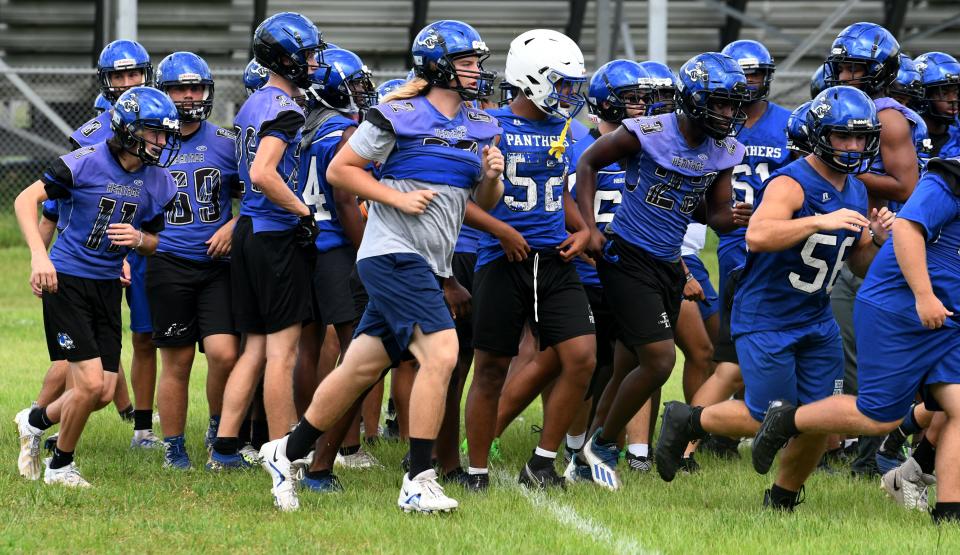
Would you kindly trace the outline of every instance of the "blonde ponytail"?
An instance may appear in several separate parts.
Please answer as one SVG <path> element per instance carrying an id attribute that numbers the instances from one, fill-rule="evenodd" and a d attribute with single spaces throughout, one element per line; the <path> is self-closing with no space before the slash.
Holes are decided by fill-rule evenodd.
<path id="1" fill-rule="evenodd" d="M 419 77 L 415 77 L 401 85 L 394 90 L 383 99 L 380 102 L 387 102 L 395 100 L 400 100 L 407 99 L 426 94 L 430 86 L 427 81 Z"/>

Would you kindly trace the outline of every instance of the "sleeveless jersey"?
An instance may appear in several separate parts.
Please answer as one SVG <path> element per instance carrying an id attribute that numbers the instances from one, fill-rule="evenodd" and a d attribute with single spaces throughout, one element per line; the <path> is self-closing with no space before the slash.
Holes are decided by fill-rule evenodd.
<path id="1" fill-rule="evenodd" d="M 860 236 L 860 232 L 841 230 L 818 232 L 786 250 L 775 252 L 748 253 L 740 284 L 735 294 L 731 320 L 731 330 L 734 335 L 757 331 L 782 330 L 818 323 L 833 318 L 830 306 L 830 293 L 840 270 Z M 804 198 L 802 207 L 792 215 L 794 219 L 833 212 L 843 207 L 867 215 L 867 196 L 864 184 L 848 174 L 842 191 L 839 191 L 817 173 L 805 159 L 799 159 L 774 173 L 771 178 L 781 175 L 789 176 L 799 183 L 803 190 Z"/>

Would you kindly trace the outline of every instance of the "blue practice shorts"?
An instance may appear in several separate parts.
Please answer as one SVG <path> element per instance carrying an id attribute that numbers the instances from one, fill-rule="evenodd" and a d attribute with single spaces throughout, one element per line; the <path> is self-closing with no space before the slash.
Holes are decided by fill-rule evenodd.
<path id="1" fill-rule="evenodd" d="M 136 333 L 153 333 L 152 322 L 146 290 L 146 257 L 131 251 L 127 257 L 131 274 L 131 283 L 126 292 L 126 297 L 130 312 L 130 331 Z"/>
<path id="2" fill-rule="evenodd" d="M 948 318 L 947 325 L 937 330 L 924 329 L 918 319 L 887 311 L 857 299 L 854 306 L 854 324 L 858 353 L 858 389 L 857 408 L 863 414 L 878 422 L 892 422 L 904 418 L 919 390 L 928 410 L 941 410 L 928 391 L 929 386 L 942 383 L 960 383 L 960 327 Z"/>
<path id="3" fill-rule="evenodd" d="M 781 331 L 761 331 L 742 334 L 735 338 L 736 348 L 746 389 L 745 401 L 753 419 L 762 421 L 770 402 L 781 399 L 797 405 L 808 404 L 842 392 L 844 363 L 841 336 L 836 322 L 832 319 L 823 322 Z"/>
<path id="4" fill-rule="evenodd" d="M 703 301 L 698 301 L 698 306 L 703 320 L 707 319 L 718 312 L 719 308 L 719 297 L 709 278 L 709 274 L 699 257 L 694 255 L 688 255 L 682 257 L 687 269 L 700 284 L 704 292 L 705 298 Z"/>
<path id="5" fill-rule="evenodd" d="M 437 278 L 423 256 L 411 253 L 398 253 L 365 258 L 357 261 L 358 272 L 369 297 L 368 303 L 355 332 L 355 337 L 364 334 L 381 338 L 394 366 L 404 359 L 416 325 L 425 334 L 456 328 Z"/>

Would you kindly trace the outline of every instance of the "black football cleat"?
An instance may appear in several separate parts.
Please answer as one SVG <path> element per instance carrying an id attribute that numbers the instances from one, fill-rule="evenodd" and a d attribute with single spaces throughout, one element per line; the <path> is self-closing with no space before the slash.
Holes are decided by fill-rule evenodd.
<path id="1" fill-rule="evenodd" d="M 676 401 L 666 402 L 662 418 L 662 422 L 654 457 L 658 474 L 665 481 L 670 482 L 681 468 L 683 455 L 694 434 L 690 424 L 694 409 L 687 404 Z"/>
<path id="2" fill-rule="evenodd" d="M 522 485 L 532 489 L 545 490 L 555 488 L 566 489 L 565 479 L 558 475 L 552 465 L 541 469 L 532 469 L 529 464 L 526 464 L 519 474 L 518 482 Z"/>
<path id="3" fill-rule="evenodd" d="M 752 446 L 752 463 L 755 470 L 761 474 L 767 474 L 779 450 L 783 448 L 793 434 L 787 430 L 797 408 L 785 400 L 770 401 L 767 412 L 755 437 Z"/>

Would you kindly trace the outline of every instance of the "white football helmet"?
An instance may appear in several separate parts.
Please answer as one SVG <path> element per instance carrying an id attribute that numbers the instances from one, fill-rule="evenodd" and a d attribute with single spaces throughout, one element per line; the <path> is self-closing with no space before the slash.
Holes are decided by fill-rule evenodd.
<path id="1" fill-rule="evenodd" d="M 511 42 L 506 61 L 505 80 L 515 86 L 541 110 L 551 116 L 566 118 L 574 117 L 584 105 L 585 99 L 580 90 L 586 78 L 583 54 L 575 42 L 564 34 L 548 29 L 534 29 L 521 34 Z"/>

